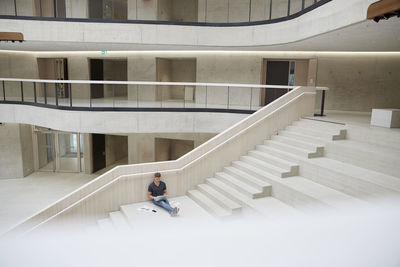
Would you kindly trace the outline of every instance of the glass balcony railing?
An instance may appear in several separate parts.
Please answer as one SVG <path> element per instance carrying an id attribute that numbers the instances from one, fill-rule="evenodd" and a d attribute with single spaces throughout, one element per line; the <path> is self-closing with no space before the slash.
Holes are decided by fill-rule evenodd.
<path id="1" fill-rule="evenodd" d="M 272 23 L 293 18 L 312 10 L 332 0 L 170 0 L 148 1 L 106 0 L 100 1 L 96 0 L 80 1 L 56 0 L 0 0 L 0 17 L 15 17 L 29 19 L 36 18 L 50 20 L 59 20 L 109 22 L 156 23 L 162 24 L 217 25 L 242 24 L 246 25 Z"/>
<path id="2" fill-rule="evenodd" d="M 70 110 L 94 110 L 171 111 L 197 111 L 251 113 L 296 87 L 292 86 L 244 84 L 200 83 L 166 82 L 106 81 L 65 81 L 0 78 L 0 103 L 24 104 Z"/>

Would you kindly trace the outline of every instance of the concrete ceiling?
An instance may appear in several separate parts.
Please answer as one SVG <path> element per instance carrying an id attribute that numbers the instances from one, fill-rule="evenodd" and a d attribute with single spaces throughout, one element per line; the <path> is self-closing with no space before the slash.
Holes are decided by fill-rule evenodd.
<path id="1" fill-rule="evenodd" d="M 270 46 L 249 46 L 245 47 L 219 46 L 208 47 L 200 46 L 156 45 L 107 43 L 71 42 L 47 42 L 27 41 L 23 43 L 0 42 L 0 50 L 7 50 L 32 51 L 100 51 L 104 50 L 111 51 L 178 50 L 229 50 L 252 51 L 360 51 L 364 52 L 371 51 L 400 51 L 400 18 L 393 17 L 388 20 L 382 20 L 378 23 L 370 20 L 362 22 L 296 42 Z"/>

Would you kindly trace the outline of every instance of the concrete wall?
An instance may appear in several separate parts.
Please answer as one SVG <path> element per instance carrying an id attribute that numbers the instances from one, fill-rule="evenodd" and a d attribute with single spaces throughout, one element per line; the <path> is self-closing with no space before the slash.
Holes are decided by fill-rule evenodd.
<path id="1" fill-rule="evenodd" d="M 317 86 L 326 86 L 330 88 L 326 95 L 325 109 L 329 110 L 337 110 L 354 111 L 371 112 L 371 108 L 400 108 L 400 92 L 399 88 L 400 80 L 400 56 L 386 55 L 377 56 L 373 55 L 359 56 L 355 55 L 353 56 L 322 56 L 318 57 L 317 81 Z M 317 100 L 321 99 L 317 96 Z"/>
<path id="2" fill-rule="evenodd" d="M 167 149 L 171 144 L 171 140 L 189 140 L 193 142 L 195 148 L 216 135 L 213 133 L 176 133 L 164 134 L 160 133 L 156 134 L 128 134 L 128 149 L 129 153 L 128 158 L 128 163 L 130 164 L 147 162 L 151 162 L 165 160 L 171 155 L 169 151 L 167 153 Z M 187 151 L 187 146 L 181 147 L 179 143 L 176 147 L 176 144 L 172 155 L 178 156 Z M 156 147 L 159 146 L 158 151 L 159 155 L 156 155 Z"/>
<path id="3" fill-rule="evenodd" d="M 11 124 L 0 124 L 0 179 L 22 178 L 27 175 L 33 172 L 34 168 L 33 157 L 33 148 L 32 141 L 31 126 L 27 125 Z"/>

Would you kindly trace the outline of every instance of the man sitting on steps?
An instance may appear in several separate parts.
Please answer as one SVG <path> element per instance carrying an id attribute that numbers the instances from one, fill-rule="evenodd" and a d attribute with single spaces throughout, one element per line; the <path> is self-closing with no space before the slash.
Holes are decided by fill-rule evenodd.
<path id="1" fill-rule="evenodd" d="M 166 184 L 160 180 L 161 176 L 161 174 L 157 172 L 154 176 L 154 181 L 149 185 L 148 190 L 148 197 L 153 200 L 152 201 L 154 204 L 159 206 L 165 209 L 169 212 L 171 216 L 176 216 L 179 211 L 179 208 L 177 207 L 172 208 L 169 203 L 168 199 L 167 198 L 167 191 Z"/>

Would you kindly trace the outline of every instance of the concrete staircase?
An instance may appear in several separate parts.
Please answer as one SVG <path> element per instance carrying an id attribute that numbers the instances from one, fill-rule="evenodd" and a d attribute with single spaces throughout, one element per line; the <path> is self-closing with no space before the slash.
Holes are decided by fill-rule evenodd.
<path id="1" fill-rule="evenodd" d="M 361 155 L 360 160 L 353 160 L 350 164 L 345 157 L 340 157 L 337 149 L 333 149 L 336 143 L 344 144 L 347 132 L 346 125 L 307 119 L 301 119 L 259 145 L 237 161 L 232 162 L 232 165 L 215 174 L 215 177 L 206 179 L 205 184 L 198 185 L 196 189 L 188 191 L 188 195 L 201 206 L 211 213 L 219 217 L 236 215 L 246 209 L 250 209 L 262 213 L 263 209 L 254 201 L 260 198 L 270 198 L 300 210 L 306 211 L 312 206 L 342 208 L 349 204 L 365 205 L 375 197 L 400 195 L 400 179 L 381 173 L 364 168 L 366 164 L 357 167 L 357 163 L 363 163 L 363 150 L 370 149 L 372 145 L 358 144 L 361 149 L 353 154 Z M 393 164 L 393 157 L 399 158 L 400 152 L 385 147 L 381 149 L 389 153 L 383 158 L 392 160 L 386 167 Z M 348 146 L 354 145 L 355 141 L 349 141 Z M 379 153 L 375 151 L 375 157 L 379 157 Z M 329 158 L 323 155 L 336 155 Z"/>
<path id="2" fill-rule="evenodd" d="M 354 140 L 346 140 L 347 129 L 346 125 L 306 119 L 301 119 L 257 146 L 222 170 L 192 190 L 188 191 L 187 196 L 209 213 L 218 218 L 236 217 L 249 213 L 272 217 L 282 214 L 287 214 L 300 211 L 307 212 L 316 207 L 332 209 L 341 209 L 350 205 L 370 206 L 375 204 L 374 198 L 385 196 L 400 196 L 400 174 L 397 162 L 400 157 L 400 149 Z M 129 208 L 122 206 L 121 211 L 110 213 L 110 217 L 98 221 L 99 228 L 113 231 L 129 229 L 130 225 L 127 221 L 135 219 L 129 217 Z"/>

